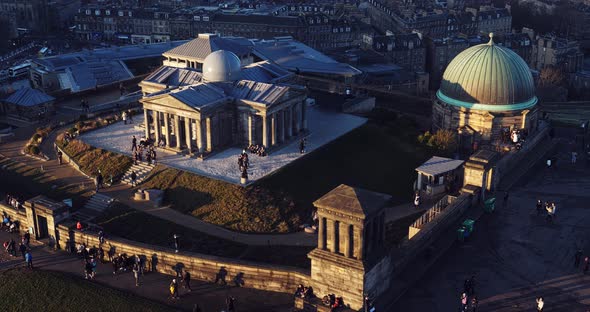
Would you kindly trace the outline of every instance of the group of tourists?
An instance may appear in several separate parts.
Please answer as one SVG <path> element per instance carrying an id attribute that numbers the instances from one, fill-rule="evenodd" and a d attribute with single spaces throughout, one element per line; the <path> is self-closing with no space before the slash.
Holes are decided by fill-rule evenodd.
<path id="1" fill-rule="evenodd" d="M 10 233 L 14 233 L 18 232 L 18 221 L 12 221 L 8 215 L 7 216 L 6 212 L 3 212 L 2 222 L 0 224 L 0 228 L 1 228 Z"/>
<path id="2" fill-rule="evenodd" d="M 30 233 L 26 232 L 21 238 L 19 244 L 12 238 L 9 240 L 2 243 L 3 248 L 9 255 L 13 257 L 17 257 L 17 252 L 21 252 L 20 253 L 24 260 L 27 268 L 33 269 L 32 257 L 30 245 Z"/>
<path id="3" fill-rule="evenodd" d="M 261 157 L 267 156 L 267 153 L 265 148 L 263 145 L 255 144 L 248 146 L 248 151 L 251 153 Z"/>
<path id="4" fill-rule="evenodd" d="M 295 297 L 298 297 L 306 299 L 310 299 L 314 297 L 313 289 L 311 286 L 307 286 L 307 287 L 302 284 L 299 284 L 295 292 Z"/>
<path id="5" fill-rule="evenodd" d="M 134 135 L 132 138 L 132 145 L 131 149 L 133 156 L 134 162 L 137 166 L 138 163 L 143 161 L 144 155 L 143 157 L 145 151 L 145 158 L 148 164 L 155 164 L 157 155 L 155 150 L 154 143 L 151 139 L 143 137 L 141 138 L 138 145 L 137 139 Z"/>
<path id="6" fill-rule="evenodd" d="M 179 270 L 178 272 L 177 270 L 177 278 L 173 279 L 170 285 L 170 294 L 172 299 L 178 299 L 180 298 L 179 293 L 179 286 L 180 286 L 177 279 L 179 279 L 182 284 L 182 286 L 187 292 L 191 292 L 192 290 L 190 283 L 191 281 L 191 275 L 187 270 L 181 271 L 183 270 Z"/>
<path id="7" fill-rule="evenodd" d="M 7 194 L 5 198 L 5 201 L 6 205 L 10 206 L 18 210 L 22 208 L 23 208 L 22 205 L 23 202 L 22 197 L 9 194 Z"/>
<path id="8" fill-rule="evenodd" d="M 342 297 L 338 297 L 337 298 L 335 294 L 329 294 L 325 296 L 324 296 L 322 300 L 322 302 L 325 306 L 329 306 L 330 307 L 330 311 L 335 311 L 341 308 L 345 308 L 344 302 Z"/>
<path id="9" fill-rule="evenodd" d="M 475 276 L 472 277 L 464 281 L 464 291 L 461 295 L 461 304 L 463 312 L 469 311 L 469 308 L 471 308 L 471 311 L 476 312 L 478 307 L 478 301 L 475 290 L 476 283 Z"/>
<path id="10" fill-rule="evenodd" d="M 551 201 L 545 201 L 543 204 L 543 201 L 539 199 L 536 204 L 536 209 L 537 215 L 542 215 L 544 210 L 546 213 L 546 220 L 548 223 L 552 223 L 556 217 L 556 207 L 557 209 L 555 202 Z"/>

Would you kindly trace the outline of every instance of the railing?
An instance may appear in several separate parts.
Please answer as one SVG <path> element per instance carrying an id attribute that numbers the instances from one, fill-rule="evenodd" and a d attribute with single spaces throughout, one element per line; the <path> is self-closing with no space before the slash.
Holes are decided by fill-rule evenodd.
<path id="1" fill-rule="evenodd" d="M 446 195 L 441 199 L 435 203 L 433 207 L 429 209 L 419 218 L 410 226 L 417 229 L 421 229 L 424 225 L 434 220 L 439 214 L 443 212 L 445 208 L 451 204 L 457 197 Z"/>

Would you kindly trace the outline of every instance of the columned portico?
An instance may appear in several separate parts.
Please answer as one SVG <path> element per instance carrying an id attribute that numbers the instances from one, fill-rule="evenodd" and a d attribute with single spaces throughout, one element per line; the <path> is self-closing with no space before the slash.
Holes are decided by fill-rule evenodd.
<path id="1" fill-rule="evenodd" d="M 206 148 L 207 152 L 211 152 L 212 150 L 212 145 L 211 126 L 211 117 L 207 117 L 206 120 Z"/>
<path id="2" fill-rule="evenodd" d="M 189 155 L 192 151 L 192 142 L 191 119 L 186 117 L 184 117 L 185 131 L 185 137 L 187 149 L 189 153 Z"/>
<path id="3" fill-rule="evenodd" d="M 155 141 L 157 145 L 160 139 L 160 133 L 161 129 L 160 120 L 160 113 L 157 111 L 153 111 L 154 118 L 153 116 L 154 122 L 154 131 Z"/>
<path id="4" fill-rule="evenodd" d="M 165 131 L 164 136 L 165 134 L 166 147 L 169 148 L 171 147 L 170 140 L 170 126 L 169 124 L 170 114 L 166 113 L 164 113 L 164 119 Z"/>
<path id="5" fill-rule="evenodd" d="M 180 150 L 181 148 L 180 132 L 179 117 L 178 115 L 174 115 L 174 130 L 175 142 L 175 146 L 174 146 L 176 150 Z"/>
<path id="6" fill-rule="evenodd" d="M 145 132 L 145 136 L 146 138 L 150 138 L 150 126 L 149 119 L 150 111 L 146 109 L 144 111 L 144 118 Z"/>
<path id="7" fill-rule="evenodd" d="M 197 141 L 197 145 L 199 152 L 199 153 L 203 153 L 205 150 L 205 145 L 203 141 L 203 130 L 202 123 L 200 119 L 197 119 L 196 122 L 196 129 Z"/>
<path id="8" fill-rule="evenodd" d="M 268 132 L 268 122 L 267 117 L 266 115 L 262 115 L 262 142 L 263 146 L 268 147 L 269 147 Z"/>

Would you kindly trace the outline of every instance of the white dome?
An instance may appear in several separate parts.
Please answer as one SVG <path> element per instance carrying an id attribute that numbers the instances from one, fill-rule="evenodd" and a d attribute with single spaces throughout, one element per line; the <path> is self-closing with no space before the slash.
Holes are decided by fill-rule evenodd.
<path id="1" fill-rule="evenodd" d="M 234 81 L 239 79 L 241 75 L 241 62 L 237 55 L 229 51 L 223 50 L 218 50 L 208 55 L 203 62 L 203 80 L 211 82 L 215 82 Z"/>

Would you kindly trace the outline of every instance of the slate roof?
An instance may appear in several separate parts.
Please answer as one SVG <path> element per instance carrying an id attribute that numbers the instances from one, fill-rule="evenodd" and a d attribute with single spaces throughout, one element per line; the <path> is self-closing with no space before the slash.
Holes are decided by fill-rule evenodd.
<path id="1" fill-rule="evenodd" d="M 181 68 L 166 66 L 162 66 L 159 68 L 144 79 L 145 82 L 149 82 L 159 84 L 171 86 L 183 86 L 195 84 L 202 81 L 202 73 L 194 69 L 190 68 Z"/>
<path id="2" fill-rule="evenodd" d="M 46 103 L 55 100 L 55 98 L 39 90 L 26 87 L 27 88 L 22 88 L 18 90 L 8 97 L 5 102 L 21 106 L 28 107 L 34 106 Z"/>
<path id="3" fill-rule="evenodd" d="M 434 156 L 417 168 L 416 167 L 416 171 L 432 176 L 434 176 L 448 172 L 454 170 L 463 164 L 464 160 L 456 160 L 442 157 Z"/>
<path id="4" fill-rule="evenodd" d="M 248 65 L 242 69 L 242 78 L 245 80 L 249 80 L 261 82 L 268 82 L 266 83 L 274 82 L 279 79 L 287 78 L 293 76 L 292 73 L 278 66 L 267 61 L 263 61 Z"/>
<path id="5" fill-rule="evenodd" d="M 266 83 L 246 80 L 240 80 L 233 85 L 229 92 L 230 95 L 236 98 L 252 101 L 265 104 L 272 104 L 278 101 L 289 89 L 289 87 Z"/>
<path id="6" fill-rule="evenodd" d="M 169 93 L 169 95 L 186 104 L 192 107 L 199 109 L 211 105 L 228 98 L 223 91 L 223 90 L 215 86 L 211 83 L 201 83 L 189 87 L 177 89 Z"/>
<path id="7" fill-rule="evenodd" d="M 374 192 L 359 188 L 352 187 L 347 185 L 342 184 L 337 187 L 314 202 L 314 206 L 344 213 L 360 217 L 366 217 L 379 212 L 379 210 L 387 205 L 391 199 L 390 195 Z"/>
<path id="8" fill-rule="evenodd" d="M 71 85 L 72 92 L 77 92 L 94 88 L 94 87 L 104 85 L 115 83 L 119 81 L 129 79 L 134 77 L 133 75 L 121 61 L 97 61 L 82 63 L 67 68 L 66 72 L 68 75 Z"/>
<path id="9" fill-rule="evenodd" d="M 176 57 L 181 58 L 186 57 L 199 60 L 203 60 L 210 54 L 215 51 L 222 50 L 226 50 L 232 52 L 240 57 L 244 56 L 250 53 L 251 49 L 237 42 L 230 38 L 223 38 L 213 34 L 199 34 L 199 37 L 166 52 L 162 54 L 167 57 Z"/>

